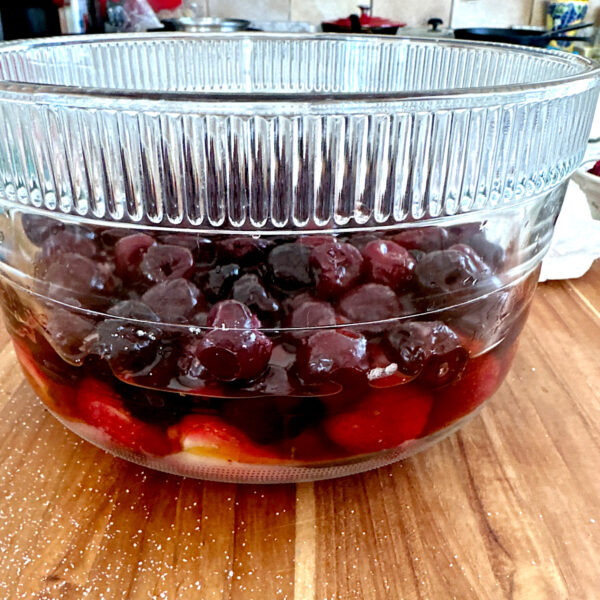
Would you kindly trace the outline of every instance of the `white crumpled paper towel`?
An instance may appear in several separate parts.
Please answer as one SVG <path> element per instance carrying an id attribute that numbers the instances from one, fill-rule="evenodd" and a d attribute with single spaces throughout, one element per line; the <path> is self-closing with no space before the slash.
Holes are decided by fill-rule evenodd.
<path id="1" fill-rule="evenodd" d="M 600 257 L 600 221 L 592 219 L 586 196 L 576 183 L 571 181 L 568 186 L 563 205 L 557 221 L 554 233 L 548 253 L 543 261 L 540 277 L 540 281 L 577 278 L 583 276 L 591 267 L 594 260 Z"/>

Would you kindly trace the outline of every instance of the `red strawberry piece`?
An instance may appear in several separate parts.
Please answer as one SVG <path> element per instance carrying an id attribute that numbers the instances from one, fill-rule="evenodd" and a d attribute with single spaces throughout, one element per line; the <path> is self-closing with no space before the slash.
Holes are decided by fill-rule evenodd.
<path id="1" fill-rule="evenodd" d="M 469 360 L 464 371 L 460 377 L 451 384 L 438 390 L 435 396 L 435 401 L 426 430 L 430 433 L 440 430 L 473 411 L 492 395 L 497 390 L 505 376 L 512 361 L 512 356 L 506 356 L 501 362 L 495 355 L 488 353 Z"/>
<path id="2" fill-rule="evenodd" d="M 411 383 L 401 386 L 368 392 L 358 404 L 345 412 L 330 417 L 323 422 L 324 429 L 332 441 L 349 452 L 356 454 L 369 453 L 396 447 L 404 442 L 417 438 L 424 429 L 432 404 L 432 396 L 415 384 Z"/>
<path id="3" fill-rule="evenodd" d="M 191 414 L 183 418 L 181 422 L 171 427 L 168 433 L 170 438 L 178 443 L 183 451 L 209 458 L 216 458 L 232 462 L 251 463 L 279 462 L 281 458 L 272 448 L 255 443 L 239 429 L 214 416 L 197 414 Z"/>
<path id="4" fill-rule="evenodd" d="M 125 408 L 118 394 L 109 386 L 102 382 L 88 377 L 81 383 L 77 396 L 77 404 L 80 416 L 87 424 L 100 429 L 105 433 L 117 444 L 124 446 L 130 450 L 161 456 L 171 453 L 174 448 L 170 441 L 162 430 L 154 425 L 150 425 L 132 416 L 130 412 Z"/>

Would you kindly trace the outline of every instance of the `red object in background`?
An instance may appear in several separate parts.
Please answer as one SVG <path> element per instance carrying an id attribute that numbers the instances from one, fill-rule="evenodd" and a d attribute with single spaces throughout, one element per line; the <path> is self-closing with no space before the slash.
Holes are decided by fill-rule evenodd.
<path id="1" fill-rule="evenodd" d="M 156 12 L 163 10 L 173 10 L 177 8 L 182 5 L 182 0 L 147 0 L 152 9 Z M 101 15 L 106 16 L 106 8 L 107 0 L 99 0 Z M 54 0 L 55 3 L 60 3 L 61 6 L 64 2 L 64 0 Z"/>
<path id="2" fill-rule="evenodd" d="M 597 161 L 593 166 L 592 168 L 587 171 L 593 175 L 600 176 L 600 161 Z"/>
<path id="3" fill-rule="evenodd" d="M 392 35 L 396 33 L 398 29 L 405 26 L 406 22 L 398 22 L 390 19 L 372 16 L 370 14 L 370 9 L 364 6 L 360 6 L 361 14 L 357 19 L 355 15 L 348 17 L 322 23 L 323 31 L 327 32 L 386 33 Z"/>
<path id="4" fill-rule="evenodd" d="M 157 12 L 163 10 L 173 10 L 177 8 L 182 5 L 182 0 L 148 0 L 148 2 L 154 11 Z"/>

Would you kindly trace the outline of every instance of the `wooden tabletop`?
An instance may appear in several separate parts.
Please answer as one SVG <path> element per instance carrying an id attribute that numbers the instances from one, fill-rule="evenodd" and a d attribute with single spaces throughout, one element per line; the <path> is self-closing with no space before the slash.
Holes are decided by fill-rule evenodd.
<path id="1" fill-rule="evenodd" d="M 504 385 L 481 413 L 456 434 L 427 451 L 401 463 L 353 477 L 324 482 L 281 486 L 251 486 L 201 482 L 153 472 L 112 457 L 71 434 L 45 412 L 23 379 L 5 332 L 0 340 L 0 599 L 175 599 L 294 600 L 531 599 L 600 599 L 600 261 L 581 280 L 546 283 L 539 287 L 514 366 Z"/>

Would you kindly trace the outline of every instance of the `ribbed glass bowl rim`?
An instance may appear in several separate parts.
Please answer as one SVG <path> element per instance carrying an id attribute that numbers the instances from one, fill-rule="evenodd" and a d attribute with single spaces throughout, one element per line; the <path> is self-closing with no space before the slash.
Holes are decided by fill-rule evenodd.
<path id="1" fill-rule="evenodd" d="M 213 111 L 226 113 L 233 106 L 256 107 L 260 106 L 285 107 L 286 112 L 302 106 L 325 106 L 343 104 L 359 111 L 361 106 L 430 101 L 442 104 L 446 100 L 453 104 L 463 100 L 471 106 L 493 104 L 500 105 L 530 96 L 552 98 L 574 94 L 600 85 L 600 64 L 582 56 L 561 51 L 487 42 L 460 41 L 451 39 L 407 38 L 381 35 L 303 34 L 249 32 L 217 33 L 159 32 L 158 33 L 108 34 L 30 39 L 0 44 L 0 54 L 23 52 L 32 48 L 47 48 L 120 41 L 130 43 L 192 39 L 230 40 L 235 39 L 283 41 L 299 40 L 342 41 L 349 43 L 394 43 L 412 45 L 489 49 L 511 53 L 529 54 L 581 67 L 579 73 L 528 84 L 510 84 L 437 90 L 425 90 L 401 92 L 295 92 L 277 93 L 260 91 L 223 93 L 223 92 L 124 90 L 98 87 L 86 87 L 6 80 L 0 80 L 0 100 L 24 100 L 24 95 L 51 100 L 56 104 L 87 106 L 97 108 L 101 105 L 106 107 L 145 111 L 176 104 L 210 106 Z"/>

